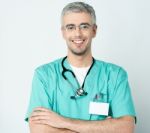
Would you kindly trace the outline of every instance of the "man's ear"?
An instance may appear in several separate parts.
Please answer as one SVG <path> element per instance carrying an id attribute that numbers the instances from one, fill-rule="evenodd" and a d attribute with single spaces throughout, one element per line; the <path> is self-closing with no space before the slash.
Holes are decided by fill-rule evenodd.
<path id="1" fill-rule="evenodd" d="M 65 37 L 65 31 L 63 27 L 61 25 L 61 32 L 64 39 Z"/>
<path id="2" fill-rule="evenodd" d="M 95 37 L 97 32 L 97 26 L 98 25 L 94 24 L 93 29 L 93 37 Z"/>

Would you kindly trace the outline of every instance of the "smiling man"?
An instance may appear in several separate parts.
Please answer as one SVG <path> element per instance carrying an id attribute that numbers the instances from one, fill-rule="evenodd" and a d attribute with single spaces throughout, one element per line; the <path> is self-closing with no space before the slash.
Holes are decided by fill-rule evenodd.
<path id="1" fill-rule="evenodd" d="M 83 56 L 81 55 L 86 55 L 86 53 L 91 53 L 91 44 L 93 37 L 95 37 L 97 28 L 96 24 L 92 23 L 90 15 L 84 12 L 80 13 L 78 13 L 74 12 L 76 13 L 71 13 L 71 16 L 70 13 L 65 15 L 62 20 L 62 30 L 63 36 L 66 41 L 69 50 L 67 51 L 70 52 L 76 55 Z"/>
<path id="2" fill-rule="evenodd" d="M 95 59 L 92 55 L 91 48 L 92 40 L 96 35 L 97 29 L 95 12 L 93 8 L 89 5 L 85 3 L 81 2 L 73 2 L 64 7 L 61 17 L 62 24 L 61 28 L 62 34 L 66 42 L 68 49 L 67 56 L 65 57 L 41 66 L 36 69 L 33 79 L 32 90 L 30 102 L 28 111 L 26 116 L 26 120 L 29 121 L 30 131 L 32 133 L 47 133 L 66 132 L 71 133 L 76 132 L 87 133 L 133 133 L 134 129 L 135 116 L 135 112 L 129 85 L 128 81 L 127 74 L 124 69 L 116 65 Z"/>

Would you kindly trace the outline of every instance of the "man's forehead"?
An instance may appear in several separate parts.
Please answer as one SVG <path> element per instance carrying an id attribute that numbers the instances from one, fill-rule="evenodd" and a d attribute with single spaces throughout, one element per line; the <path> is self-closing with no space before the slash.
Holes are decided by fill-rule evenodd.
<path id="1" fill-rule="evenodd" d="M 89 23 L 93 22 L 92 21 L 92 18 L 90 14 L 82 12 L 81 13 L 77 13 L 71 12 L 72 13 L 65 14 L 62 19 L 62 21 L 65 25 L 66 23 L 69 24 L 67 23 L 74 24 Z"/>
<path id="2" fill-rule="evenodd" d="M 78 25 L 89 25 L 91 24 L 87 22 L 83 22 Z M 66 24 L 66 26 L 73 26 L 77 25 L 73 23 L 70 23 Z"/>
<path id="3" fill-rule="evenodd" d="M 87 17 L 91 18 L 91 15 L 89 13 L 83 12 L 69 12 L 67 13 L 62 17 L 65 18 L 76 16 L 80 16 L 79 17 L 81 16 L 82 17 Z"/>

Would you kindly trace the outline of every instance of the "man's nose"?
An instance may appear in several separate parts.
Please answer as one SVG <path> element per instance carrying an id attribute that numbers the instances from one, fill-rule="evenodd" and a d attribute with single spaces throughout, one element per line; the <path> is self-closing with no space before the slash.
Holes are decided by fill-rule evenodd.
<path id="1" fill-rule="evenodd" d="M 76 31 L 74 31 L 76 36 L 81 36 L 82 34 L 82 33 L 81 29 L 77 26 L 75 30 Z"/>

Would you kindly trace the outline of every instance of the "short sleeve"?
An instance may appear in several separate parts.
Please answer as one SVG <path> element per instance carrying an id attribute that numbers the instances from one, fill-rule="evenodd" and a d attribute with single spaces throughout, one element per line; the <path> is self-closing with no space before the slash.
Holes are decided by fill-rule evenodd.
<path id="1" fill-rule="evenodd" d="M 131 93 L 130 86 L 129 86 L 127 73 L 121 68 L 120 69 L 118 73 L 117 78 L 117 79 L 114 91 L 112 100 L 110 106 L 111 106 L 112 116 L 112 117 L 116 118 L 121 117 L 127 115 L 134 116 L 135 118 L 135 111 L 132 98 Z"/>
<path id="2" fill-rule="evenodd" d="M 39 107 L 43 107 L 51 109 L 51 104 L 50 99 L 47 92 L 47 87 L 46 83 L 42 77 L 45 75 L 42 75 L 42 72 L 38 72 L 38 70 L 36 70 L 33 77 L 32 84 L 32 89 L 31 93 L 30 100 L 27 112 L 25 119 L 25 121 L 28 121 L 28 119 L 30 116 L 34 108 Z"/>

